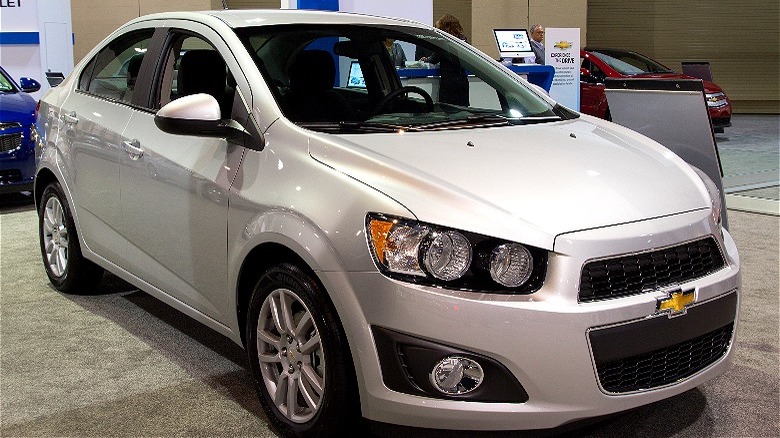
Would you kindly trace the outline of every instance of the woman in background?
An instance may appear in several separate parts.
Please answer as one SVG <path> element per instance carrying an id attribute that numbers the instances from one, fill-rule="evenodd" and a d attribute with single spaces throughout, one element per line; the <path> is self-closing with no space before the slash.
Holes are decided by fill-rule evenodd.
<path id="1" fill-rule="evenodd" d="M 456 105 L 469 106 L 469 84 L 465 69 L 456 61 L 454 62 L 447 57 L 434 54 L 425 61 L 440 64 L 440 74 L 439 101 Z M 456 37 L 466 42 L 468 42 L 458 18 L 448 13 L 435 22 L 435 27 Z"/>

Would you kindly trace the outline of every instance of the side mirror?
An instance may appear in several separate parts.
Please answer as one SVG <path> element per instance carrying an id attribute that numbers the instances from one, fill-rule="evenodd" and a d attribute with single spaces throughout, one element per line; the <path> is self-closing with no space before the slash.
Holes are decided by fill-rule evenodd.
<path id="1" fill-rule="evenodd" d="M 31 78 L 26 77 L 22 77 L 18 79 L 22 90 L 27 93 L 32 93 L 37 91 L 41 89 L 41 84 L 37 81 Z"/>
<path id="2" fill-rule="evenodd" d="M 581 81 L 585 81 L 587 82 L 592 80 L 592 76 L 590 71 L 586 68 L 581 67 L 580 69 Z"/>
<path id="3" fill-rule="evenodd" d="M 222 120 L 220 106 L 216 99 L 209 94 L 199 93 L 179 98 L 163 106 L 156 114 L 154 120 L 156 126 L 162 131 L 170 134 L 181 135 L 232 138 L 245 141 L 253 139 L 252 135 L 239 123 L 233 120 Z"/>
<path id="4" fill-rule="evenodd" d="M 154 120 L 157 127 L 164 132 L 179 135 L 192 135 L 225 137 L 227 130 L 225 124 L 221 123 L 221 113 L 219 104 L 215 98 L 208 94 L 199 93 L 178 98 L 162 107 L 156 114 Z"/>

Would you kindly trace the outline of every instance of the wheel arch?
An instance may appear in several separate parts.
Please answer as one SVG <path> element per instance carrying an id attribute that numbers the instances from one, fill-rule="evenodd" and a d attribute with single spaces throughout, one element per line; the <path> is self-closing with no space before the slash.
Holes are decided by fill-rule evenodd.
<path id="1" fill-rule="evenodd" d="M 40 210 L 40 202 L 44 191 L 47 186 L 52 183 L 59 181 L 55 175 L 50 169 L 46 168 L 40 169 L 35 178 L 34 191 L 34 198 L 36 210 Z"/>
<path id="2" fill-rule="evenodd" d="M 280 263 L 288 263 L 296 265 L 315 280 L 323 291 L 327 291 L 314 271 L 305 260 L 289 247 L 277 242 L 266 242 L 253 247 L 243 260 L 238 276 L 236 294 L 236 314 L 242 343 L 246 348 L 246 326 L 245 322 L 250 298 L 254 288 L 261 275 L 269 268 Z M 326 298 L 333 304 L 329 296 Z"/>

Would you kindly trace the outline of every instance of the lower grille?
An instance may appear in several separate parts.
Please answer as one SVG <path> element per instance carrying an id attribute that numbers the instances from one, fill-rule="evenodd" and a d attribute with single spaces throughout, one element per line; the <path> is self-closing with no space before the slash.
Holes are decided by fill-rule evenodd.
<path id="1" fill-rule="evenodd" d="M 604 390 L 613 393 L 622 393 L 654 388 L 670 384 L 690 376 L 703 369 L 725 355 L 729 345 L 733 329 L 733 323 L 726 326 L 685 342 L 651 352 L 599 365 L 597 369 L 599 379 Z"/>
<path id="2" fill-rule="evenodd" d="M 708 275 L 721 269 L 726 265 L 715 239 L 709 236 L 703 239 L 655 251 L 589 262 L 582 269 L 579 296 L 580 302 L 587 302 L 638 294 L 671 285 L 680 284 Z"/>
<path id="3" fill-rule="evenodd" d="M 22 180 L 22 176 L 20 170 L 16 169 L 6 169 L 4 170 L 0 170 L 0 183 L 9 183 L 18 182 Z"/>
<path id="4" fill-rule="evenodd" d="M 14 134 L 0 135 L 0 152 L 6 152 L 14 150 L 20 147 L 22 143 L 22 133 L 16 133 Z"/>

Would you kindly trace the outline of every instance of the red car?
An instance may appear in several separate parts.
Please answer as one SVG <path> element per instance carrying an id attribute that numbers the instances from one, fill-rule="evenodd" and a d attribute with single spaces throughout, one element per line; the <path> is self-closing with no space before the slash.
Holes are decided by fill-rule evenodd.
<path id="1" fill-rule="evenodd" d="M 585 48 L 581 53 L 581 112 L 610 120 L 611 118 L 608 103 L 606 98 L 604 81 L 606 77 L 615 78 L 625 78 L 696 79 L 677 72 L 649 58 L 635 52 L 622 50 Z M 732 111 L 730 101 L 723 91 L 717 84 L 704 80 L 704 85 L 706 100 L 714 130 L 721 133 L 725 127 L 731 126 L 730 120 Z"/>

